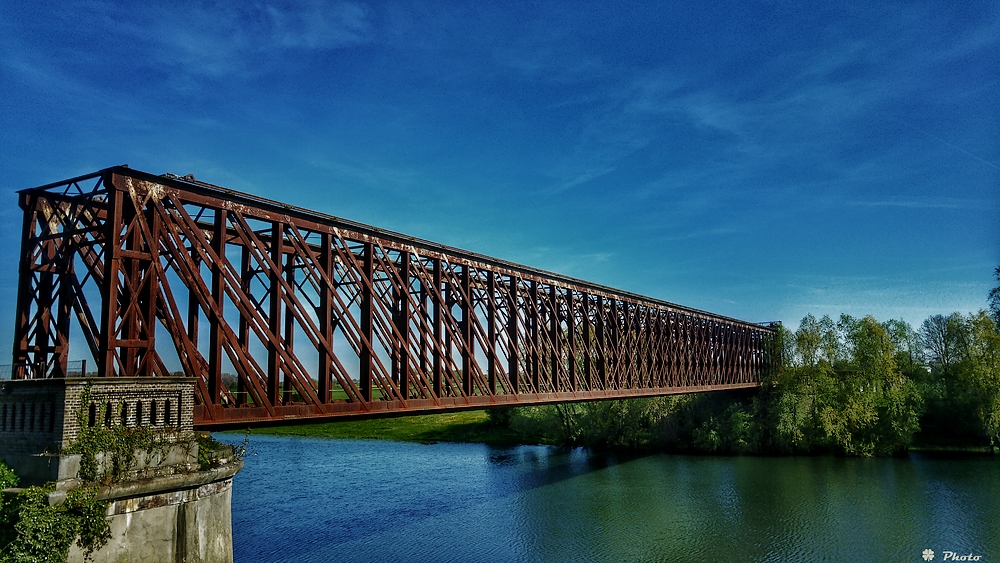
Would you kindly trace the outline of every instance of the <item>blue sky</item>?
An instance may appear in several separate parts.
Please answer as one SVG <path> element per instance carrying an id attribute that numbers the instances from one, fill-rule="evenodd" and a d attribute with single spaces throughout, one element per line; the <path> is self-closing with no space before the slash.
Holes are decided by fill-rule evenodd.
<path id="1" fill-rule="evenodd" d="M 786 2 L 443 3 L 298 1 L 127 3 L 95 1 L 44 3 L 9 0 L 0 3 L 0 231 L 0 317 L 0 340 L 11 341 L 20 217 L 14 191 L 121 163 L 152 173 L 194 174 L 198 179 L 431 240 L 750 321 L 782 320 L 794 327 L 805 313 L 871 315 L 919 323 L 930 314 L 983 309 L 1000 255 L 1000 4 L 993 2 L 811 3 Z"/>

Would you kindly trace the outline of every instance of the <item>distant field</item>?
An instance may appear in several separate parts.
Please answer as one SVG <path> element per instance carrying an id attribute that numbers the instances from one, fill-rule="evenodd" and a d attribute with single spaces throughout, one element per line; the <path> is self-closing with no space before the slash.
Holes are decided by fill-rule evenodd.
<path id="1" fill-rule="evenodd" d="M 508 429 L 496 428 L 488 423 L 486 412 L 481 410 L 442 414 L 405 416 L 399 417 L 297 425 L 254 429 L 253 433 L 259 434 L 349 439 L 379 439 L 416 442 L 464 442 L 483 443 L 496 446 L 509 446 L 524 443 L 523 436 Z"/>

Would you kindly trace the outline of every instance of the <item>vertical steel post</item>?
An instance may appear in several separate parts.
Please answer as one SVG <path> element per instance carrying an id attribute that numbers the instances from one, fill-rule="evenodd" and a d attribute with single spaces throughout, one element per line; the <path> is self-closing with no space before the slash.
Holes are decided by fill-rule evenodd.
<path id="1" fill-rule="evenodd" d="M 213 251 L 219 258 L 213 266 L 211 274 L 211 295 L 221 314 L 224 306 L 224 282 L 222 272 L 223 263 L 226 258 L 227 212 L 218 208 L 215 212 L 211 242 Z M 213 405 L 221 405 L 222 373 L 222 343 L 220 328 L 225 321 L 221 318 L 210 324 L 209 329 L 208 386 L 210 399 Z"/>
<path id="2" fill-rule="evenodd" d="M 421 263 L 417 265 L 422 271 L 423 276 L 418 280 L 419 292 L 419 309 L 418 314 L 422 320 L 427 322 L 428 326 L 432 326 L 432 322 L 427 286 L 424 280 L 427 274 L 425 265 Z M 422 326 L 418 333 L 419 359 L 419 371 L 422 377 L 430 374 L 428 367 L 428 348 L 427 344 L 428 338 L 428 330 Z"/>
<path id="3" fill-rule="evenodd" d="M 655 370 L 653 365 L 654 361 L 653 349 L 654 345 L 654 336 L 652 322 L 651 311 L 648 306 L 643 306 L 645 325 L 644 329 L 645 335 L 645 387 L 654 387 Z"/>
<path id="4" fill-rule="evenodd" d="M 249 249 L 245 246 L 241 246 L 241 260 L 240 264 L 241 280 L 241 287 L 244 294 L 250 297 L 251 293 L 251 283 L 253 275 L 250 269 L 250 254 Z M 237 338 L 240 346 L 244 354 L 247 354 L 249 349 L 249 326 L 248 319 L 241 313 L 239 317 Z M 244 406 L 248 401 L 248 388 L 243 377 L 239 377 L 237 384 L 237 397 L 236 395 L 237 406 Z"/>
<path id="5" fill-rule="evenodd" d="M 360 308 L 360 324 L 363 340 L 361 345 L 359 377 L 362 397 L 364 401 L 368 402 L 372 401 L 372 374 L 374 350 L 373 325 L 374 248 L 372 242 L 364 242 L 362 256 L 362 277 Z"/>
<path id="6" fill-rule="evenodd" d="M 489 391 L 488 395 L 495 395 L 497 391 L 496 386 L 496 379 L 497 359 L 496 354 L 497 342 L 496 319 L 496 290 L 495 273 L 491 269 L 487 273 L 486 285 L 487 341 L 487 348 L 486 353 L 488 365 L 487 370 L 487 375 Z"/>
<path id="7" fill-rule="evenodd" d="M 59 271 L 58 282 L 58 296 L 56 322 L 54 370 L 53 377 L 68 377 L 70 315 L 75 300 L 72 282 L 76 275 L 74 261 L 74 250 L 71 246 L 71 240 L 64 239 L 59 246 L 60 250 L 56 263 Z"/>
<path id="8" fill-rule="evenodd" d="M 410 291 L 410 256 L 409 251 L 403 250 L 400 255 L 400 274 L 401 286 L 398 292 L 397 323 L 400 339 L 398 343 L 397 364 L 399 392 L 401 397 L 404 401 L 409 398 L 410 362 L 410 309 L 409 305 Z"/>
<path id="9" fill-rule="evenodd" d="M 509 283 L 509 298 L 507 328 L 509 341 L 508 374 L 511 384 L 513 394 L 516 395 L 520 393 L 519 379 L 519 359 L 520 355 L 518 337 L 519 332 L 518 311 L 518 291 L 519 281 L 516 275 L 511 275 Z"/>
<path id="10" fill-rule="evenodd" d="M 474 303 L 472 295 L 470 266 L 466 264 L 462 266 L 460 281 L 462 288 L 461 294 L 463 302 L 461 306 L 463 317 L 460 325 L 465 351 L 462 355 L 462 370 L 463 394 L 467 397 L 471 397 L 474 391 L 471 373 L 471 364 L 474 359 L 475 350 L 472 335 L 472 322 Z"/>
<path id="11" fill-rule="evenodd" d="M 533 391 L 538 394 L 541 390 L 539 384 L 539 365 L 540 361 L 539 346 L 539 326 L 541 321 L 540 316 L 540 303 L 538 297 L 538 281 L 532 280 L 529 287 L 529 297 L 531 306 L 529 310 L 530 343 L 531 347 L 530 358 L 530 374 Z"/>
<path id="12" fill-rule="evenodd" d="M 602 390 L 608 390 L 607 351 L 607 343 L 605 327 L 607 314 L 603 296 L 597 295 L 597 309 L 595 313 L 596 325 L 596 343 L 598 347 L 598 376 L 601 383 Z"/>
<path id="13" fill-rule="evenodd" d="M 585 292 L 581 294 L 582 313 L 581 318 L 583 323 L 582 334 L 584 350 L 583 367 L 585 384 L 588 391 L 592 391 L 593 354 L 592 352 L 595 348 L 595 342 L 592 342 L 590 313 L 591 309 L 591 296 Z"/>
<path id="14" fill-rule="evenodd" d="M 442 363 L 445 352 L 443 345 L 442 308 L 447 306 L 446 301 L 446 296 L 442 294 L 442 265 L 440 259 L 434 257 L 432 274 L 433 288 L 431 293 L 433 304 L 433 335 L 435 343 L 432 360 L 433 382 L 434 397 L 439 398 L 443 397 Z"/>
<path id="15" fill-rule="evenodd" d="M 551 371 L 550 375 L 552 390 L 554 392 L 560 392 L 561 350 L 560 351 L 561 328 L 561 320 L 560 309 L 558 299 L 558 289 L 555 284 L 551 284 L 549 293 L 550 317 L 550 336 L 551 344 L 550 357 Z"/>
<path id="16" fill-rule="evenodd" d="M 145 250 L 148 254 L 148 260 L 146 260 L 142 269 L 143 275 L 143 288 L 140 302 L 144 305 L 141 309 L 144 316 L 143 322 L 146 329 L 146 341 L 142 350 L 141 365 L 141 372 L 143 376 L 149 377 L 155 375 L 157 366 L 156 335 L 157 315 L 159 299 L 159 286 L 160 280 L 157 275 L 155 266 L 159 261 L 160 221 L 155 209 L 157 202 L 150 198 L 146 210 L 137 210 L 137 214 L 142 213 L 149 232 L 149 240 L 144 241 Z"/>
<path id="17" fill-rule="evenodd" d="M 285 351 L 294 357 L 294 341 L 295 321 L 292 302 L 289 298 L 285 305 L 283 335 L 283 343 Z M 291 293 L 295 291 L 296 285 L 296 277 L 295 254 L 290 252 L 285 257 L 284 275 L 288 288 L 287 296 L 291 299 Z M 283 403 L 287 404 L 292 401 L 292 378 L 290 373 L 286 371 L 282 385 L 282 397 Z"/>
<path id="18" fill-rule="evenodd" d="M 566 346 L 567 350 L 568 372 L 570 391 L 574 392 L 578 391 L 577 386 L 576 343 L 575 334 L 576 329 L 575 322 L 575 317 L 574 290 L 571 288 L 566 288 L 567 317 L 567 342 Z"/>
<path id="19" fill-rule="evenodd" d="M 117 330 L 120 260 L 119 256 L 120 236 L 122 225 L 122 194 L 106 176 L 108 212 L 104 232 L 104 263 L 103 282 L 101 286 L 101 327 L 99 342 L 100 357 L 96 358 L 99 376 L 106 377 L 117 375 L 116 362 Z"/>
<path id="20" fill-rule="evenodd" d="M 317 319 L 319 324 L 320 336 L 333 349 L 332 294 L 334 290 L 326 280 L 320 279 L 320 285 L 319 306 L 317 310 Z M 332 384 L 331 363 L 333 359 L 329 355 L 325 346 L 318 346 L 318 393 L 322 404 L 327 404 L 331 402 L 331 390 Z M 327 231 L 321 234 L 320 241 L 319 266 L 330 280 L 334 279 L 332 252 L 332 237 Z"/>
<path id="21" fill-rule="evenodd" d="M 16 319 L 15 326 L 13 352 L 12 379 L 19 379 L 27 377 L 26 370 L 22 370 L 20 366 L 26 366 L 31 362 L 28 342 L 29 334 L 28 329 L 31 316 L 31 310 L 35 295 L 32 284 L 34 278 L 33 271 L 37 217 L 37 197 L 22 193 L 19 197 L 19 204 L 24 214 L 22 221 L 22 238 L 20 248 L 18 275 L 18 287 L 15 311 Z"/>
<path id="22" fill-rule="evenodd" d="M 139 256 L 143 253 L 139 229 L 136 226 L 136 211 L 131 197 L 125 198 L 126 192 L 121 192 L 122 206 L 123 239 L 124 251 L 121 255 L 121 270 L 123 283 L 120 289 L 120 322 L 118 330 L 120 337 L 118 344 L 121 349 L 119 357 L 122 365 L 122 376 L 140 376 L 136 369 L 137 347 L 141 317 L 137 308 L 132 305 L 135 300 L 141 309 L 141 288 L 139 287 L 141 266 Z"/>
<path id="23" fill-rule="evenodd" d="M 605 344 L 606 381 L 607 389 L 617 388 L 617 357 L 615 348 L 616 342 L 615 336 L 616 328 L 616 316 L 615 301 L 612 297 L 605 300 L 604 330 Z"/>
<path id="24" fill-rule="evenodd" d="M 269 288 L 270 292 L 269 313 L 269 330 L 275 339 L 280 339 L 282 326 L 282 300 L 283 293 L 281 283 L 283 260 L 284 225 L 280 222 L 273 222 L 271 232 L 270 251 L 273 268 L 269 273 Z M 267 343 L 267 361 L 268 369 L 267 394 L 269 403 L 275 406 L 280 405 L 282 399 L 280 386 L 281 378 L 281 362 L 275 342 L 269 339 Z"/>

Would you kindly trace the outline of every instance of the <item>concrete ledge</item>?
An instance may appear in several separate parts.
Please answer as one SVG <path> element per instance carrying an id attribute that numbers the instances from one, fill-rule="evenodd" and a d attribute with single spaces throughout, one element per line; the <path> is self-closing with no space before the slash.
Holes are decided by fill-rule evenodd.
<path id="1" fill-rule="evenodd" d="M 114 483 L 108 486 L 99 487 L 98 498 L 104 500 L 115 500 L 154 494 L 167 490 L 175 490 L 192 489 L 211 483 L 231 478 L 243 467 L 243 460 L 233 460 L 226 465 L 206 470 L 189 473 L 182 473 L 120 483 Z"/>
<path id="2" fill-rule="evenodd" d="M 99 487 L 97 494 L 98 499 L 111 501 L 159 494 L 165 491 L 178 491 L 198 488 L 208 484 L 230 479 L 243 468 L 243 460 L 231 460 L 228 464 L 216 468 L 188 473 L 174 474 L 113 484 Z M 70 479 L 59 482 L 55 491 L 49 493 L 49 505 L 54 506 L 64 502 L 68 491 L 82 484 L 78 479 Z M 3 489 L 4 494 L 15 495 L 23 491 L 23 487 Z"/>

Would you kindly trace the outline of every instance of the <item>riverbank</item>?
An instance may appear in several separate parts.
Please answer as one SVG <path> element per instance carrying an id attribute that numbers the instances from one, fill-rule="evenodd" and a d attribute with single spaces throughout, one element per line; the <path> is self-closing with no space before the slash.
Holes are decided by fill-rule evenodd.
<path id="1" fill-rule="evenodd" d="M 495 419 L 491 419 L 486 410 L 473 410 L 445 414 L 415 415 L 388 418 L 353 420 L 253 429 L 252 434 L 339 439 L 385 440 L 390 441 L 424 443 L 448 442 L 455 443 L 478 443 L 496 447 L 509 447 L 521 445 L 562 445 L 555 437 L 546 435 L 541 428 L 522 423 L 504 426 Z M 962 446 L 935 443 L 915 443 L 909 448 L 910 452 L 936 457 L 998 455 L 988 447 Z M 721 452 L 700 451 L 689 447 L 676 449 L 680 452 L 708 454 Z M 638 448 L 643 449 L 662 449 L 658 448 Z"/>

